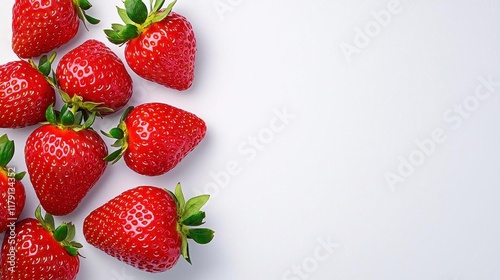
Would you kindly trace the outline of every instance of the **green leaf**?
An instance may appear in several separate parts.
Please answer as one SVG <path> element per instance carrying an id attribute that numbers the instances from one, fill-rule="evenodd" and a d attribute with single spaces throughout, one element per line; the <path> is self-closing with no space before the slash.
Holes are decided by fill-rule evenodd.
<path id="1" fill-rule="evenodd" d="M 184 197 L 180 182 L 178 183 L 177 184 L 174 193 L 177 200 L 179 204 L 178 207 L 179 210 L 180 208 L 181 214 L 184 212 L 185 208 L 185 197 Z"/>
<path id="2" fill-rule="evenodd" d="M 118 149 L 104 158 L 105 161 L 110 162 L 113 164 L 114 164 L 120 159 L 123 154 L 123 149 Z"/>
<path id="3" fill-rule="evenodd" d="M 49 123 L 56 125 L 57 123 L 57 119 L 56 114 L 54 110 L 52 103 L 46 110 L 46 118 Z"/>
<path id="4" fill-rule="evenodd" d="M 186 235 L 182 235 L 181 248 L 181 254 L 186 261 L 191 264 L 190 256 L 189 255 L 189 246 L 188 244 Z"/>
<path id="5" fill-rule="evenodd" d="M 129 106 L 129 108 L 128 106 L 122 115 L 120 119 L 120 124 L 122 121 L 123 123 L 126 118 L 134 108 L 134 106 Z"/>
<path id="6" fill-rule="evenodd" d="M 125 0 L 124 4 L 128 17 L 134 22 L 138 24 L 141 24 L 145 22 L 148 16 L 148 12 L 147 7 L 142 1 L 143 0 Z"/>
<path id="7" fill-rule="evenodd" d="M 73 240 L 76 235 L 76 230 L 74 224 L 70 222 L 71 223 L 67 223 L 67 226 L 68 230 L 67 235 L 65 239 L 65 240 L 69 241 Z"/>
<path id="8" fill-rule="evenodd" d="M 20 172 L 15 174 L 15 178 L 17 181 L 21 181 L 27 173 L 25 172 Z"/>
<path id="9" fill-rule="evenodd" d="M 199 226 L 203 224 L 204 224 L 204 220 L 206 216 L 205 212 L 201 211 L 198 212 L 188 217 L 182 221 L 181 222 L 183 225 L 188 226 Z"/>
<path id="10" fill-rule="evenodd" d="M 153 22 L 157 22 L 161 21 L 167 17 L 170 13 L 172 10 L 172 9 L 176 2 L 176 0 L 174 1 L 168 5 L 166 9 L 156 14 L 153 19 Z"/>
<path id="11" fill-rule="evenodd" d="M 75 120 L 74 124 L 78 125 L 79 124 L 82 122 L 83 116 L 83 112 L 80 111 L 76 113 L 75 116 Z"/>
<path id="12" fill-rule="evenodd" d="M 109 133 L 112 137 L 112 138 L 117 139 L 122 139 L 124 137 L 124 133 L 122 129 L 115 127 L 116 128 L 112 128 Z"/>
<path id="13" fill-rule="evenodd" d="M 15 146 L 13 141 L 9 140 L 6 134 L 4 134 L 0 139 L 0 167 L 6 167 L 13 157 L 15 150 Z"/>
<path id="14" fill-rule="evenodd" d="M 75 241 L 71 241 L 70 244 L 72 247 L 77 248 L 81 248 L 84 246 L 80 243 Z"/>
<path id="15" fill-rule="evenodd" d="M 90 9 L 92 7 L 91 3 L 87 0 L 78 0 L 78 5 L 81 9 L 86 10 Z"/>
<path id="16" fill-rule="evenodd" d="M 118 33 L 120 37 L 121 38 L 125 41 L 126 41 L 130 40 L 139 36 L 139 32 L 137 26 L 128 24 Z"/>
<path id="17" fill-rule="evenodd" d="M 42 218 L 41 211 L 41 207 L 39 204 L 35 210 L 35 215 L 36 219 L 42 223 L 43 225 L 45 222 L 46 221 Z"/>
<path id="18" fill-rule="evenodd" d="M 209 199 L 210 195 L 202 195 L 191 198 L 186 203 L 186 205 L 184 211 L 181 218 L 185 219 L 195 214 L 200 211 L 201 208 L 206 204 Z"/>
<path id="19" fill-rule="evenodd" d="M 122 8 L 118 7 L 117 6 L 117 10 L 120 17 L 125 24 L 134 24 L 134 21 L 131 20 L 128 15 L 126 10 Z"/>
<path id="20" fill-rule="evenodd" d="M 125 26 L 126 25 L 118 24 L 114 24 L 110 25 L 112 26 L 112 31 L 118 32 L 122 31 Z M 106 29 L 105 32 L 106 34 Z"/>
<path id="21" fill-rule="evenodd" d="M 119 139 L 116 141 L 110 146 L 114 147 L 119 148 L 123 146 L 125 142 L 124 140 L 126 139 L 121 138 L 123 139 Z"/>
<path id="22" fill-rule="evenodd" d="M 107 29 L 103 31 L 106 34 L 107 38 L 111 43 L 116 44 L 121 44 L 125 42 L 119 35 L 119 33 L 115 31 L 110 29 Z"/>
<path id="23" fill-rule="evenodd" d="M 160 10 L 163 5 L 165 1 L 166 0 L 156 0 L 154 7 L 152 8 L 152 12 L 155 13 Z"/>
<path id="24" fill-rule="evenodd" d="M 78 249 L 70 246 L 64 246 L 65 250 L 67 251 L 70 256 L 74 256 L 78 255 Z"/>
<path id="25" fill-rule="evenodd" d="M 83 13 L 85 18 L 90 24 L 95 25 L 101 22 L 100 21 L 100 20 L 95 18 L 91 16 L 86 13 Z"/>
<path id="26" fill-rule="evenodd" d="M 68 234 L 68 228 L 66 223 L 63 223 L 55 229 L 53 233 L 54 239 L 59 242 L 64 241 L 66 238 Z"/>
<path id="27" fill-rule="evenodd" d="M 83 129 L 87 129 L 91 127 L 93 124 L 95 120 L 96 114 L 94 111 L 85 122 L 82 127 Z"/>
<path id="28" fill-rule="evenodd" d="M 44 220 L 46 224 L 51 230 L 52 231 L 56 230 L 55 229 L 55 222 L 53 217 L 50 213 L 46 213 L 45 215 L 45 219 Z"/>
<path id="29" fill-rule="evenodd" d="M 38 69 L 40 73 L 46 77 L 50 77 L 49 76 L 52 71 L 52 64 L 54 61 L 57 54 L 55 53 L 57 52 L 53 52 L 50 57 L 49 59 L 47 56 L 48 55 L 44 55 L 40 58 L 39 63 Z"/>
<path id="30" fill-rule="evenodd" d="M 189 229 L 188 233 L 188 237 L 192 239 L 196 242 L 200 244 L 206 244 L 213 240 L 214 235 L 214 231 L 210 229 L 202 228 L 197 228 L 195 229 Z"/>
<path id="31" fill-rule="evenodd" d="M 75 117 L 71 110 L 64 110 L 61 116 L 61 124 L 64 126 L 71 126 L 75 124 Z"/>

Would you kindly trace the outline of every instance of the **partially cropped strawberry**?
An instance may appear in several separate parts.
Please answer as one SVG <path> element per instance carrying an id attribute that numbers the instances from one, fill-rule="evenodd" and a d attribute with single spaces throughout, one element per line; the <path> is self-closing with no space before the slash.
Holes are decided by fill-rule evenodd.
<path id="1" fill-rule="evenodd" d="M 185 202 L 179 183 L 175 190 L 175 194 L 167 190 L 151 186 L 140 186 L 124 192 L 90 213 L 85 219 L 83 229 L 84 235 L 88 243 L 110 255 L 136 268 L 150 272 L 163 272 L 173 267 L 181 255 L 190 263 L 188 244 L 188 239 L 192 239 L 199 244 L 209 243 L 213 238 L 215 232 L 206 228 L 191 228 L 204 224 L 205 212 L 199 210 L 210 199 L 208 195 L 197 196 Z"/>
<path id="2" fill-rule="evenodd" d="M 132 94 L 132 80 L 120 58 L 108 47 L 104 44 L 96 40 L 89 40 L 72 50 L 62 57 L 57 67 L 56 76 L 59 86 L 70 98 L 77 94 L 81 96 L 84 102 L 90 101 L 104 107 L 117 111 L 127 104 Z"/>
<path id="3" fill-rule="evenodd" d="M 12 12 L 12 47 L 14 52 L 21 58 L 27 58 L 36 57 L 49 52 L 69 42 L 78 33 L 80 19 L 85 23 L 85 20 L 92 24 L 96 24 L 100 21 L 86 14 L 86 11 L 91 8 L 91 4 L 86 0 L 15 0 Z"/>
<path id="4" fill-rule="evenodd" d="M 171 11 L 176 1 L 170 4 L 166 9 L 162 9 L 165 0 L 156 0 L 155 4 L 151 5 L 149 14 L 145 4 L 140 0 L 124 0 L 125 9 L 118 8 L 118 13 L 126 25 L 113 24 L 111 29 L 104 31 L 112 43 L 119 44 L 127 43 L 125 50 L 125 58 L 129 66 L 137 75 L 170 88 L 181 90 L 185 90 L 191 87 L 194 79 L 196 48 L 196 38 L 191 23 L 183 16 Z"/>
<path id="5" fill-rule="evenodd" d="M 88 192 L 97 182 L 107 167 L 107 163 L 104 159 L 107 155 L 107 148 L 101 137 L 91 127 L 95 113 L 82 125 L 80 112 L 73 112 L 71 108 L 65 105 L 60 113 L 53 110 L 51 105 L 47 111 L 47 119 L 50 123 L 41 126 L 34 130 L 28 137 L 25 147 L 25 159 L 30 180 L 41 204 L 46 211 L 54 215 L 65 215 L 71 213 L 79 204 Z"/>
<path id="6" fill-rule="evenodd" d="M 79 243 L 73 240 L 76 232 L 75 227 L 72 223 L 63 223 L 56 228 L 54 224 L 54 219 L 49 213 L 42 217 L 40 206 L 35 211 L 35 218 L 27 218 L 15 224 L 11 232 L 5 235 L 2 246 L 1 257 L 1 280 L 31 280 L 35 279 L 68 280 L 72 280 L 76 279 L 79 269 L 80 263 L 78 249 L 83 246 Z"/>
<path id="7" fill-rule="evenodd" d="M 6 134 L 0 136 L 0 232 L 4 232 L 9 227 L 13 225 L 20 215 L 24 207 L 26 199 L 26 195 L 24 186 L 21 181 L 25 174 L 25 172 L 19 172 L 13 167 L 9 167 L 8 165 L 14 154 L 15 149 L 14 142 L 10 140 Z"/>
<path id="8" fill-rule="evenodd" d="M 204 121 L 192 113 L 183 110 L 163 103 L 147 103 L 134 107 L 129 107 L 124 113 L 119 125 L 108 133 L 102 132 L 108 137 L 118 139 L 113 146 L 121 148 L 111 154 L 105 159 L 114 163 L 123 156 L 128 167 L 141 175 L 155 176 L 163 174 L 172 169 L 200 143 L 206 134 L 206 125 Z"/>
<path id="9" fill-rule="evenodd" d="M 5 128 L 17 128 L 24 127 L 36 124 L 45 120 L 45 111 L 49 105 L 55 102 L 55 92 L 44 76 L 48 75 L 51 70 L 51 62 L 45 55 L 40 61 L 40 65 L 36 67 L 32 61 L 28 62 L 21 60 L 8 63 L 0 66 L 0 127 Z"/>

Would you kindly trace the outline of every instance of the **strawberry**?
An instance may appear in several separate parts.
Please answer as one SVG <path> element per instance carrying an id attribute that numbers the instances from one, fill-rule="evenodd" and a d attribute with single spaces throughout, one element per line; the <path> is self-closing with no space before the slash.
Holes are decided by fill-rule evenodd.
<path id="1" fill-rule="evenodd" d="M 36 219 L 32 218 L 27 218 L 16 223 L 11 232 L 6 234 L 2 244 L 1 261 L 1 279 L 10 280 L 31 280 L 35 279 L 70 280 L 76 279 L 79 269 L 80 263 L 78 249 L 82 247 L 80 243 L 73 241 L 76 232 L 75 227 L 72 223 L 63 223 L 56 228 L 54 224 L 54 218 L 48 213 L 42 218 L 40 205 L 35 212 Z"/>
<path id="2" fill-rule="evenodd" d="M 50 65 L 55 56 L 51 57 L 51 61 L 45 56 L 40 59 L 40 65 L 36 66 L 33 61 L 28 62 L 21 60 L 8 63 L 0 66 L 0 127 L 5 128 L 18 128 L 33 125 L 45 120 L 45 111 L 49 105 L 55 102 L 55 94 L 54 90 L 44 76 L 48 75 L 51 70 Z"/>
<path id="3" fill-rule="evenodd" d="M 85 23 L 85 20 L 92 24 L 96 24 L 100 21 L 86 14 L 86 11 L 93 6 L 86 0 L 26 0 L 16 0 L 13 7 L 12 14 L 12 47 L 14 52 L 21 58 L 27 58 L 36 57 L 49 52 L 69 42 L 77 34 L 79 27 L 79 19 Z"/>
<path id="4" fill-rule="evenodd" d="M 45 210 L 54 215 L 66 215 L 73 211 L 88 192 L 96 183 L 107 167 L 107 162 L 103 160 L 107 155 L 107 148 L 101 137 L 90 127 L 95 117 L 94 113 L 83 125 L 79 125 L 82 114 L 65 105 L 60 113 L 53 110 L 51 105 L 47 111 L 47 119 L 50 123 L 40 126 L 29 135 L 25 147 L 25 159 L 30 180 L 37 196 Z"/>
<path id="5" fill-rule="evenodd" d="M 104 44 L 96 40 L 88 40 L 62 57 L 58 65 L 56 72 L 56 78 L 61 90 L 71 97 L 77 94 L 81 96 L 84 101 L 92 102 L 113 110 L 117 111 L 127 104 L 132 94 L 132 80 L 119 57 L 109 48 Z"/>
<path id="6" fill-rule="evenodd" d="M 177 90 L 185 90 L 191 87 L 194 79 L 194 74 L 196 50 L 196 38 L 191 23 L 183 16 L 171 11 L 176 1 L 170 4 L 166 9 L 161 9 L 166 0 L 156 0 L 155 5 L 151 5 L 149 15 L 146 5 L 140 0 L 125 0 L 125 9 L 118 8 L 118 13 L 126 25 L 113 24 L 112 29 L 104 30 L 110 42 L 121 45 L 127 43 L 125 50 L 125 59 L 132 70 L 138 75 L 143 78 Z"/>
<path id="7" fill-rule="evenodd" d="M 147 103 L 134 107 L 129 107 L 124 113 L 119 124 L 116 128 L 111 129 L 109 133 L 102 132 L 108 137 L 117 139 L 113 146 L 121 148 L 107 156 L 105 160 L 115 163 L 124 155 L 126 165 L 134 171 L 142 175 L 153 176 L 164 174 L 173 168 L 202 141 L 206 133 L 206 125 L 204 121 L 192 113 L 183 110 L 163 103 Z"/>
<path id="8" fill-rule="evenodd" d="M 9 140 L 7 135 L 5 134 L 0 137 L 0 232 L 4 232 L 7 228 L 9 226 L 13 225 L 20 215 L 24 207 L 26 198 L 25 188 L 21 181 L 25 174 L 25 172 L 17 173 L 14 167 L 7 167 L 14 154 L 15 147 L 13 141 Z"/>
<path id="9" fill-rule="evenodd" d="M 209 199 L 208 195 L 197 196 L 185 202 L 179 183 L 175 190 L 175 194 L 167 190 L 152 186 L 140 186 L 124 192 L 93 211 L 84 219 L 83 232 L 87 242 L 111 256 L 141 270 L 149 272 L 163 272 L 173 267 L 181 255 L 191 264 L 187 239 L 191 239 L 200 244 L 207 244 L 213 239 L 214 233 L 211 229 L 191 227 L 204 224 L 205 212 L 199 210 Z"/>

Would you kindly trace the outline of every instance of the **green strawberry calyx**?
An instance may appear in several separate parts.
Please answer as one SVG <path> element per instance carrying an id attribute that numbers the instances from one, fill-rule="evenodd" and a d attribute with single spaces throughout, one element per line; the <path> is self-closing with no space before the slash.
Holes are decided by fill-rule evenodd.
<path id="1" fill-rule="evenodd" d="M 111 146 L 119 149 L 113 152 L 109 154 L 104 160 L 113 164 L 117 162 L 121 159 L 128 147 L 128 135 L 126 126 L 125 121 L 126 118 L 129 114 L 135 107 L 131 106 L 126 109 L 122 115 L 119 123 L 117 127 L 113 128 L 108 132 L 102 131 L 101 129 L 101 133 L 107 137 L 116 140 Z"/>
<path id="2" fill-rule="evenodd" d="M 205 212 L 200 209 L 206 204 L 210 197 L 209 195 L 200 195 L 192 198 L 186 201 L 184 197 L 180 183 L 178 183 L 174 192 L 166 190 L 176 202 L 178 216 L 177 229 L 181 236 L 182 241 L 181 244 L 181 254 L 187 262 L 191 263 L 189 252 L 188 239 L 192 239 L 199 244 L 206 244 L 213 240 L 214 234 L 213 230 L 206 228 L 194 228 L 204 224 L 204 220 L 206 216 Z"/>
<path id="3" fill-rule="evenodd" d="M 93 25 L 99 24 L 100 20 L 93 17 L 87 14 L 87 10 L 89 10 L 92 6 L 92 4 L 87 0 L 73 0 L 73 3 L 77 11 L 78 16 L 79 18 L 83 23 L 86 29 L 88 30 L 88 28 L 86 24 L 86 22 L 88 22 Z"/>
<path id="4" fill-rule="evenodd" d="M 45 114 L 47 122 L 60 128 L 60 129 L 64 129 L 69 128 L 75 131 L 79 131 L 89 129 L 91 128 L 95 120 L 96 114 L 95 112 L 89 115 L 88 115 L 86 111 L 79 110 L 78 107 L 73 107 L 66 103 L 65 103 L 60 112 L 55 110 L 52 104 L 48 107 Z"/>
<path id="5" fill-rule="evenodd" d="M 27 172 L 21 172 L 17 173 L 12 169 L 7 167 L 7 166 L 12 159 L 14 155 L 15 151 L 15 146 L 13 141 L 9 139 L 7 134 L 3 134 L 5 135 L 0 136 L 0 168 L 2 171 L 10 176 L 12 176 L 18 181 L 22 180 L 26 173 Z"/>
<path id="6" fill-rule="evenodd" d="M 56 228 L 55 223 L 53 216 L 49 213 L 45 213 L 43 217 L 41 211 L 41 206 L 39 205 L 35 211 L 35 217 L 41 224 L 43 228 L 51 233 L 56 241 L 65 249 L 70 256 L 81 256 L 78 251 L 81 247 L 82 249 L 83 245 L 73 240 L 76 234 L 76 230 L 74 224 L 70 222 L 68 223 L 64 222 Z"/>
<path id="7" fill-rule="evenodd" d="M 125 0 L 124 3 L 125 8 L 117 7 L 118 13 L 125 24 L 112 24 L 111 29 L 104 30 L 107 37 L 110 42 L 118 45 L 122 45 L 128 41 L 138 37 L 146 29 L 155 23 L 164 20 L 170 13 L 177 0 L 175 0 L 168 5 L 164 10 L 162 8 L 166 0 L 150 0 L 149 14 L 146 4 L 141 0 Z"/>

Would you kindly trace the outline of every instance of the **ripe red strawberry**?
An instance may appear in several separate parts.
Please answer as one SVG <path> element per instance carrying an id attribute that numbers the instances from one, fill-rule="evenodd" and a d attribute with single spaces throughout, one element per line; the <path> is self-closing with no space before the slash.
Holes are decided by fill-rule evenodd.
<path id="1" fill-rule="evenodd" d="M 207 244 L 213 239 L 214 231 L 204 228 L 189 228 L 193 226 L 198 226 L 204 224 L 205 212 L 199 210 L 209 199 L 208 195 L 197 196 L 185 202 L 179 183 L 175 190 L 175 194 L 167 190 L 151 186 L 140 186 L 124 192 L 90 213 L 85 219 L 83 229 L 84 235 L 88 243 L 110 255 L 136 268 L 150 272 L 163 272 L 174 266 L 181 254 L 190 263 L 187 239 L 191 239 L 200 244 Z"/>
<path id="2" fill-rule="evenodd" d="M 132 94 L 132 80 L 119 57 L 109 48 L 104 44 L 96 40 L 88 40 L 62 57 L 58 65 L 56 72 L 56 78 L 61 89 L 71 97 L 77 94 L 81 96 L 84 102 L 100 103 L 101 106 L 117 111 L 127 104 Z"/>
<path id="3" fill-rule="evenodd" d="M 113 147 L 120 147 L 120 149 L 109 155 L 105 160 L 116 162 L 123 156 L 128 167 L 141 175 L 155 176 L 163 174 L 174 168 L 177 164 L 199 144 L 206 134 L 206 125 L 204 121 L 192 113 L 183 110 L 163 103 L 145 103 L 134 108 L 130 107 L 125 111 L 118 127 L 114 128 L 108 133 L 104 133 L 108 137 L 118 139 Z"/>
<path id="4" fill-rule="evenodd" d="M 36 67 L 33 62 L 29 63 L 25 61 L 15 61 L 0 66 L 0 127 L 5 128 L 17 128 L 24 127 L 36 124 L 45 120 L 45 111 L 49 105 L 55 102 L 55 94 L 54 90 L 47 81 L 44 76 L 50 73 L 50 61 L 45 58 L 40 60 L 40 66 Z"/>
<path id="5" fill-rule="evenodd" d="M 40 206 L 39 206 L 34 214 L 37 219 L 31 218 L 27 218 L 15 224 L 12 230 L 5 235 L 2 246 L 1 259 L 1 279 L 8 280 L 26 280 L 41 279 L 64 280 L 72 280 L 76 279 L 80 265 L 78 249 L 82 247 L 80 243 L 73 241 L 75 234 L 75 226 L 71 223 L 63 223 L 55 229 L 54 219 L 50 214 L 46 214 L 44 219 L 42 216 Z"/>
<path id="6" fill-rule="evenodd" d="M 14 52 L 21 58 L 27 58 L 36 57 L 49 52 L 67 43 L 77 34 L 79 27 L 79 18 L 85 23 L 85 20 L 92 24 L 98 24 L 98 20 L 86 14 L 86 10 L 91 9 L 91 4 L 86 0 L 16 0 L 13 7 L 12 20 L 12 47 Z"/>
<path id="7" fill-rule="evenodd" d="M 25 174 L 25 172 L 16 173 L 15 168 L 7 166 L 12 158 L 15 150 L 14 142 L 8 139 L 8 136 L 5 134 L 0 137 L 0 232 L 4 232 L 8 227 L 13 225 L 20 215 L 24 207 L 26 198 L 25 189 L 21 181 Z"/>
<path id="8" fill-rule="evenodd" d="M 196 50 L 196 38 L 191 23 L 183 16 L 171 11 L 176 1 L 172 2 L 166 9 L 160 9 L 166 0 L 156 0 L 155 6 L 151 5 L 149 15 L 146 5 L 140 0 L 125 0 L 125 9 L 118 8 L 119 15 L 126 25 L 113 24 L 112 29 L 104 31 L 111 42 L 120 45 L 127 42 L 125 50 L 125 59 L 132 70 L 138 75 L 146 79 L 177 90 L 186 90 L 193 84 L 194 74 Z"/>
<path id="9" fill-rule="evenodd" d="M 47 111 L 47 119 L 50 123 L 35 129 L 28 137 L 25 147 L 25 159 L 30 180 L 43 208 L 48 212 L 54 215 L 66 215 L 73 211 L 88 192 L 96 183 L 107 167 L 107 163 L 104 159 L 107 155 L 107 148 L 103 140 L 95 131 L 90 128 L 94 115 L 83 124 L 79 126 L 81 115 L 78 111 L 76 115 L 65 105 L 60 114 L 54 112 L 51 105 Z"/>

